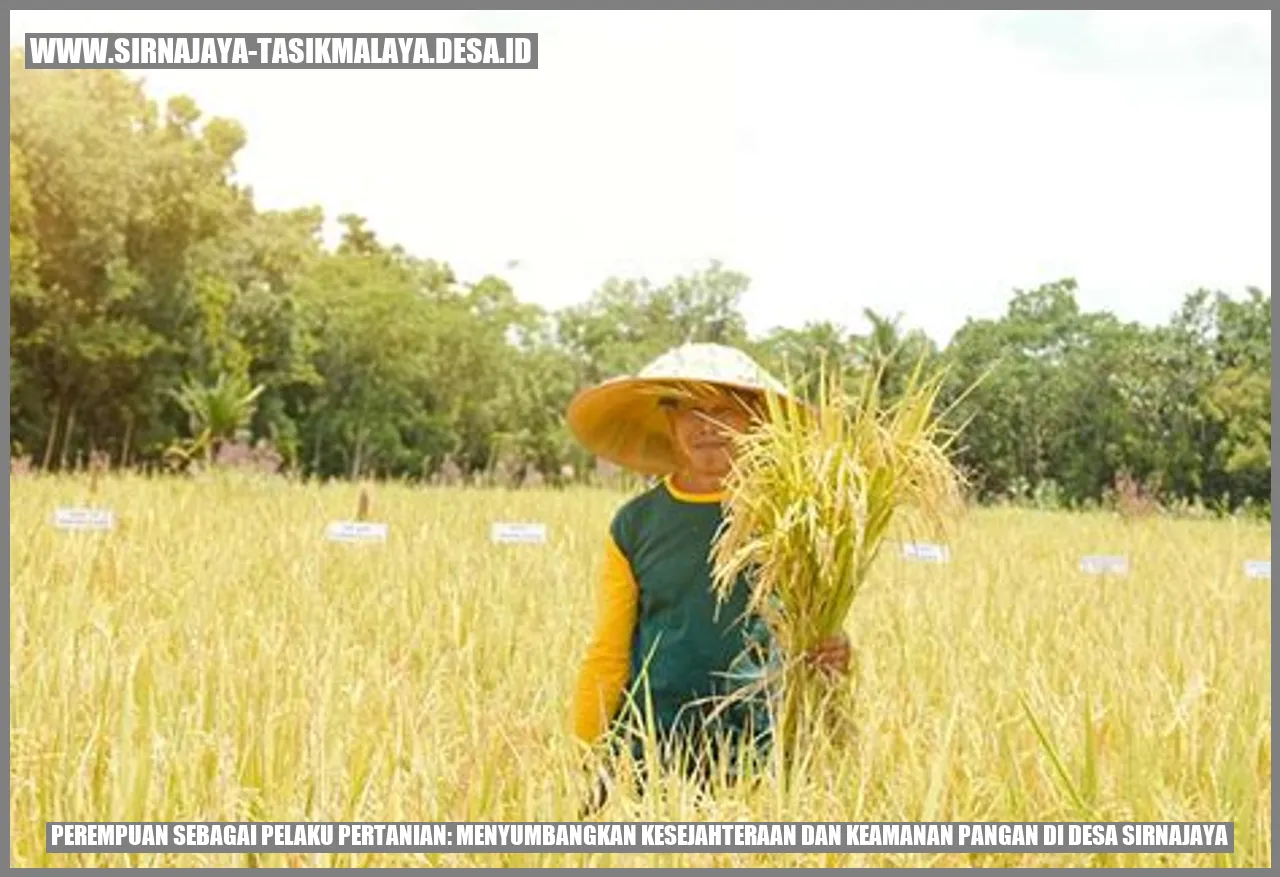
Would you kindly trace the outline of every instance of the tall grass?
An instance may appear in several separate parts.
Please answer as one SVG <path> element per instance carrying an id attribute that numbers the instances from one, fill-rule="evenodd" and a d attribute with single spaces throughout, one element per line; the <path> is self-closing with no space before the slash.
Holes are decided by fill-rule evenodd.
<path id="1" fill-rule="evenodd" d="M 592 619 L 592 589 L 604 528 L 621 495 L 593 491 L 535 492 L 379 489 L 372 495 L 371 518 L 391 524 L 385 546 L 330 545 L 322 540 L 328 521 L 355 516 L 357 488 L 289 486 L 228 479 L 200 482 L 104 477 L 93 504 L 115 508 L 120 527 L 107 535 L 59 533 L 49 525 L 55 506 L 87 501 L 84 481 L 11 478 L 10 748 L 11 865 L 721 865 L 1270 865 L 1270 585 L 1241 576 L 1243 559 L 1270 556 L 1266 526 L 1153 519 L 1122 525 L 1114 517 L 1002 511 L 976 512 L 956 525 L 950 565 L 912 564 L 884 551 L 873 567 L 847 628 L 856 650 L 851 740 L 808 761 L 786 790 L 767 782 L 706 801 L 673 780 L 664 795 L 613 798 L 598 819 L 1075 820 L 1087 812 L 1106 819 L 1235 820 L 1234 856 L 618 854 L 387 855 L 47 855 L 42 840 L 46 820 L 573 820 L 585 794 L 566 719 L 572 684 Z M 545 546 L 492 546 L 489 522 L 532 519 L 548 523 L 551 541 Z M 1076 566 L 1083 553 L 1128 553 L 1134 562 L 1128 578 L 1083 577 Z"/>

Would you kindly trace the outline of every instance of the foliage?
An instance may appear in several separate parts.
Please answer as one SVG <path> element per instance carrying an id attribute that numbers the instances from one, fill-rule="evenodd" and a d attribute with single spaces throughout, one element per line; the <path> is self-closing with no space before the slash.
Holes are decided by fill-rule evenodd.
<path id="1" fill-rule="evenodd" d="M 504 277 L 461 280 L 446 263 L 383 241 L 360 215 L 338 216 L 344 232 L 336 247 L 323 245 L 321 210 L 262 211 L 232 175 L 247 136 L 238 122 L 204 116 L 188 97 L 157 105 L 137 82 L 116 71 L 29 71 L 17 49 L 11 55 L 10 141 L 11 449 L 45 470 L 71 466 L 94 450 L 107 452 L 116 466 L 150 466 L 190 435 L 190 416 L 174 398 L 188 379 L 209 387 L 223 374 L 262 388 L 247 426 L 253 441 L 267 439 L 298 472 L 315 477 L 432 477 L 456 463 L 467 474 L 496 468 L 555 477 L 568 465 L 581 474 L 593 468 L 565 431 L 563 410 L 575 391 L 590 382 L 634 370 L 671 345 L 693 340 L 741 345 L 772 370 L 792 372 L 812 398 L 822 365 L 854 382 L 876 373 L 885 399 L 899 398 L 917 360 L 949 370 L 940 401 L 967 428 L 958 459 L 981 500 L 1033 497 L 1075 506 L 1106 501 L 1121 472 L 1150 485 L 1167 507 L 1270 508 L 1270 295 L 1253 288 L 1234 298 L 1220 291 L 1193 290 L 1166 325 L 1148 327 L 1081 310 L 1071 278 L 1014 293 L 1004 316 L 970 321 L 942 348 L 895 316 L 864 309 L 858 332 L 829 321 L 751 336 L 740 308 L 750 279 L 718 263 L 660 284 L 641 278 L 605 278 L 588 301 L 550 313 L 524 302 Z M 958 395 L 980 377 L 983 384 L 964 401 Z"/>
<path id="2" fill-rule="evenodd" d="M 196 435 L 208 431 L 213 441 L 217 443 L 231 438 L 252 420 L 256 401 L 264 389 L 263 384 L 250 388 L 246 380 L 240 377 L 229 377 L 223 373 L 211 386 L 188 380 L 173 396 L 190 419 L 191 432 Z"/>

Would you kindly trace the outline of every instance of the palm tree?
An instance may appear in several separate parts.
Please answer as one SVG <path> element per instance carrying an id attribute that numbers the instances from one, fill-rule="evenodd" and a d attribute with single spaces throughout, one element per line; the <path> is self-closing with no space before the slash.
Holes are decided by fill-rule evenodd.
<path id="1" fill-rule="evenodd" d="M 890 318 L 885 317 L 870 308 L 863 308 L 863 315 L 870 325 L 871 330 L 866 336 L 858 337 L 854 340 L 854 349 L 862 365 L 878 375 L 878 383 L 881 393 L 889 386 L 893 361 L 900 351 L 903 342 L 900 332 L 901 313 Z"/>
<path id="2" fill-rule="evenodd" d="M 222 442 L 234 437 L 237 432 L 249 424 L 256 410 L 256 401 L 265 388 L 262 384 L 250 388 L 248 381 L 242 376 L 229 377 L 222 373 L 213 385 L 206 385 L 190 379 L 172 394 L 188 416 L 195 446 L 202 447 L 207 462 Z"/>

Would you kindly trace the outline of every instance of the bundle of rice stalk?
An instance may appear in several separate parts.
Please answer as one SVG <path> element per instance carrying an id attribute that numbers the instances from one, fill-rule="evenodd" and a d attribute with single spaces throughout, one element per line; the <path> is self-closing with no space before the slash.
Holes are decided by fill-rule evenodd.
<path id="1" fill-rule="evenodd" d="M 924 377 L 922 361 L 915 367 L 904 391 L 892 404 L 881 404 L 879 373 L 868 373 L 852 393 L 839 373 L 822 373 L 818 398 L 811 404 L 769 396 L 767 416 L 737 438 L 737 457 L 728 477 L 724 521 L 711 553 L 716 591 L 723 600 L 741 572 L 752 576 L 750 607 L 769 623 L 784 658 L 769 684 L 781 682 L 780 716 L 775 717 L 774 734 L 785 758 L 803 729 L 816 729 L 830 713 L 832 683 L 802 658 L 812 647 L 841 632 L 892 523 L 942 528 L 960 496 L 961 477 L 946 455 L 954 435 L 944 430 L 934 410 L 944 373 Z"/>

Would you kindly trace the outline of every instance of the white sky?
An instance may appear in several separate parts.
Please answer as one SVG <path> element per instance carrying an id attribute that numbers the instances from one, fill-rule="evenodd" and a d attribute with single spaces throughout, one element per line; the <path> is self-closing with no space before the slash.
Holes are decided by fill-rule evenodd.
<path id="1" fill-rule="evenodd" d="M 608 276 L 647 276 L 656 283 L 718 259 L 753 278 L 743 306 L 753 331 L 827 318 L 860 330 L 862 306 L 901 315 L 943 342 L 967 317 L 1002 313 L 1012 289 L 1075 275 L 1085 307 L 1112 306 L 1121 317 L 1162 322 L 1197 285 L 1239 292 L 1250 283 L 1271 290 L 1270 12 L 1088 13 L 743 13 L 129 12 L 11 12 L 11 42 L 20 45 L 25 32 L 538 32 L 540 70 L 527 71 L 144 71 L 153 97 L 189 93 L 207 114 L 231 116 L 246 125 L 249 140 L 237 167 L 264 209 L 320 204 L 329 219 L 348 211 L 365 215 L 382 239 L 451 263 L 465 280 L 493 271 L 508 277 L 521 297 L 553 308 L 585 299 Z"/>

